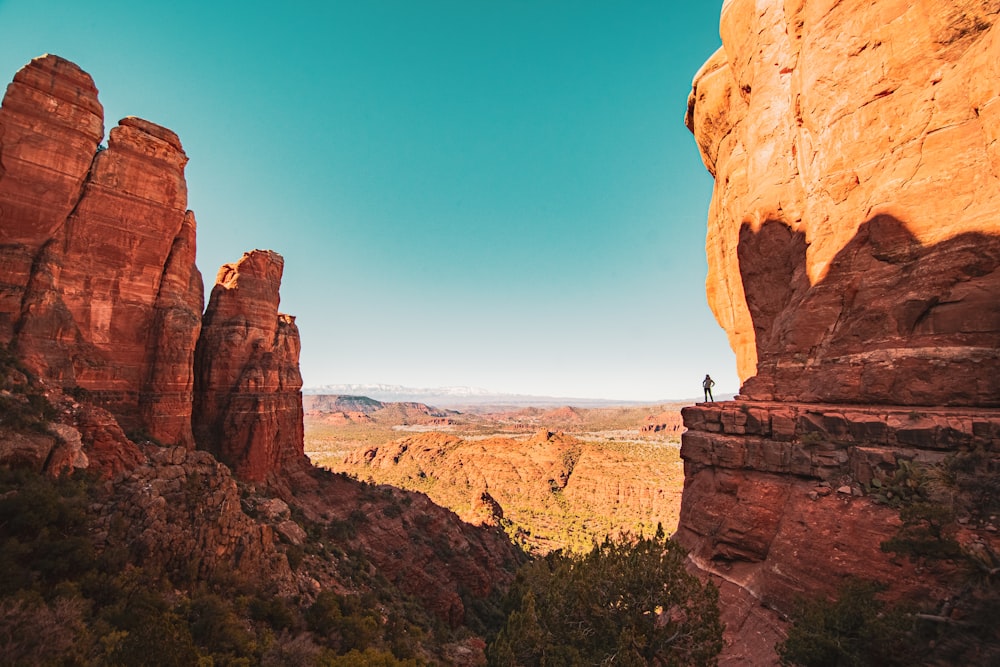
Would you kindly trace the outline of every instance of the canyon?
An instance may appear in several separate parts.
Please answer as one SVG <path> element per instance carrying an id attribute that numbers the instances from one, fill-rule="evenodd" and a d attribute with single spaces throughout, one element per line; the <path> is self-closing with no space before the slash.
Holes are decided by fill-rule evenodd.
<path id="1" fill-rule="evenodd" d="M 721 583 L 729 633 L 723 664 L 769 664 L 799 596 L 832 596 L 850 576 L 886 583 L 885 599 L 918 601 L 934 614 L 974 615 L 975 596 L 966 595 L 953 567 L 894 555 L 879 547 L 904 529 L 901 509 L 880 490 L 916 468 L 944 479 L 960 461 L 975 458 L 981 479 L 996 480 L 1000 422 L 1000 145 L 1000 10 L 995 3 L 961 0 L 940 3 L 759 1 L 727 0 L 721 16 L 722 47 L 694 77 L 686 120 L 715 183 L 708 219 L 708 300 L 736 353 L 743 386 L 734 401 L 684 409 L 685 485 L 677 540 L 687 548 L 698 568 Z M 993 500 L 963 503 L 952 480 L 956 520 L 943 526 L 966 554 L 983 554 L 989 570 L 1000 552 Z M 996 659 L 996 647 L 955 654 L 951 659 L 982 664 Z"/>
<path id="2" fill-rule="evenodd" d="M 383 403 L 365 397 L 319 395 L 307 397 L 306 452 L 316 465 L 374 482 L 425 493 L 437 504 L 450 508 L 468 523 L 500 526 L 531 555 L 542 556 L 556 550 L 586 554 L 603 536 L 654 535 L 659 524 L 669 535 L 676 529 L 683 476 L 679 455 L 680 405 L 632 407 L 528 409 L 473 413 L 441 410 L 417 403 Z"/>

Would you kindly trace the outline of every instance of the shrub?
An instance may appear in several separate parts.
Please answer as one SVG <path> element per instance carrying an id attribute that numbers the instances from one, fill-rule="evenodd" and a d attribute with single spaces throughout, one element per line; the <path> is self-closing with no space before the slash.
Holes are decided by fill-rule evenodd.
<path id="1" fill-rule="evenodd" d="M 962 552 L 960 547 L 953 537 L 956 527 L 954 523 L 954 512 L 950 506 L 929 502 L 917 502 L 902 508 L 900 515 L 903 523 L 896 535 L 880 545 L 882 551 L 903 554 L 918 558 L 953 558 L 961 556 Z"/>
<path id="2" fill-rule="evenodd" d="M 326 656 L 318 662 L 322 667 L 418 667 L 423 664 L 414 659 L 399 660 L 390 653 L 369 649 L 362 651 L 352 650 L 343 656 Z"/>
<path id="3" fill-rule="evenodd" d="M 987 514 L 1000 510 L 1000 460 L 980 447 L 975 449 L 958 452 L 951 455 L 944 461 L 944 469 L 954 487 L 967 499 L 965 509 L 979 511 Z"/>
<path id="4" fill-rule="evenodd" d="M 378 637 L 379 623 L 372 610 L 363 609 L 356 599 L 327 590 L 320 593 L 315 602 L 306 610 L 305 617 L 309 629 L 343 651 L 367 648 Z"/>
<path id="5" fill-rule="evenodd" d="M 636 665 L 655 664 L 686 665 L 713 665 L 722 645 L 722 624 L 719 619 L 718 592 L 712 584 L 704 585 L 684 569 L 684 553 L 678 545 L 666 540 L 661 527 L 653 538 L 641 538 L 634 543 L 606 539 L 584 556 L 565 555 L 558 552 L 524 566 L 518 575 L 508 600 L 509 615 L 502 630 L 487 649 L 490 666 L 523 666 L 597 664 Z"/>
<path id="6" fill-rule="evenodd" d="M 898 610 L 888 608 L 876 596 L 884 587 L 874 582 L 850 579 L 841 587 L 836 602 L 831 603 L 824 598 L 800 602 L 786 640 L 777 647 L 782 665 L 799 665 L 805 667 L 885 667 L 915 664 L 915 649 L 911 634 L 913 627 L 912 617 Z"/>

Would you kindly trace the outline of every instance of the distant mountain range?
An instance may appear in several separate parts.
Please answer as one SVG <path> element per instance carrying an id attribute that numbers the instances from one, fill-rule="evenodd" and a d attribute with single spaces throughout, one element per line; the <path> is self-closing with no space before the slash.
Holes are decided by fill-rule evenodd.
<path id="1" fill-rule="evenodd" d="M 652 405 L 672 401 L 639 401 L 545 396 L 499 393 L 480 388 L 459 386 L 455 387 L 419 388 L 385 384 L 330 384 L 317 387 L 304 388 L 303 393 L 309 395 L 365 396 L 383 402 L 419 402 L 440 407 L 501 406 L 526 407 L 553 407 L 569 405 L 581 407 L 598 407 Z"/>

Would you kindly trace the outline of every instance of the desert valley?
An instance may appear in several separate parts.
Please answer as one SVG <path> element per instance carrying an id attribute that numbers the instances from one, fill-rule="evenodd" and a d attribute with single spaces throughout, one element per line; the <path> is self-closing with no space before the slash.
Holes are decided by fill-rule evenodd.
<path id="1" fill-rule="evenodd" d="M 1000 68 L 1000 3 L 983 0 L 937 2 L 726 0 L 721 17 L 722 47 L 694 76 L 685 120 L 715 185 L 707 220 L 707 300 L 736 353 L 741 387 L 732 400 L 636 405 L 442 406 L 303 391 L 298 323 L 278 308 L 285 258 L 271 250 L 252 249 L 219 268 L 207 301 L 196 256 L 197 223 L 187 201 L 186 154 L 177 133 L 148 120 L 126 116 L 105 136 L 104 110 L 91 74 L 57 54 L 34 58 L 14 75 L 0 111 L 0 663 L 14 665 L 540 665 L 1000 665 Z"/>
<path id="2" fill-rule="evenodd" d="M 529 553 L 542 555 L 556 549 L 586 552 L 605 535 L 654 534 L 659 524 L 670 534 L 676 530 L 684 473 L 680 459 L 681 405 L 592 408 L 508 408 L 497 413 L 487 406 L 476 408 L 476 412 L 438 409 L 419 403 L 385 403 L 357 396 L 305 396 L 305 447 L 312 463 L 375 484 L 387 484 L 427 494 L 435 503 L 448 508 L 470 523 L 500 526 Z"/>

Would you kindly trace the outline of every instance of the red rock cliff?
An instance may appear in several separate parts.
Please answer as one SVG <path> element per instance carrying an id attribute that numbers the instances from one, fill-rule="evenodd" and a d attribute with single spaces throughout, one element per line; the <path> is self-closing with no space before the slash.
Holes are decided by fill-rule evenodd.
<path id="1" fill-rule="evenodd" d="M 256 250 L 245 254 L 239 261 L 221 266 L 210 298 L 196 352 L 195 433 L 199 447 L 214 453 L 244 479 L 260 481 L 304 460 L 302 394 L 298 361 L 300 349 L 299 335 L 293 317 L 278 313 L 279 289 L 283 268 L 283 257 L 271 251 Z"/>
<path id="2" fill-rule="evenodd" d="M 708 217 L 708 300 L 737 353 L 740 376 L 748 382 L 743 393 L 753 397 L 817 401 L 855 401 L 935 405 L 1000 405 L 1000 216 L 1000 42 L 996 3 L 965 0 L 931 3 L 849 1 L 830 3 L 728 0 L 721 15 L 722 48 L 703 67 L 694 80 L 687 120 L 716 184 Z"/>
<path id="3" fill-rule="evenodd" d="M 708 218 L 708 298 L 737 355 L 743 386 L 737 401 L 686 408 L 682 451 L 686 477 L 677 539 L 691 551 L 693 562 L 722 581 L 729 634 L 724 664 L 767 664 L 776 660 L 772 644 L 782 636 L 781 623 L 763 608 L 789 612 L 797 595 L 830 596 L 847 576 L 858 576 L 890 583 L 889 597 L 908 597 L 941 610 L 958 593 L 943 580 L 879 549 L 901 526 L 899 511 L 871 500 L 872 479 L 889 480 L 903 461 L 935 465 L 957 450 L 995 452 L 1000 443 L 1000 152 L 1000 31 L 997 4 L 966 0 L 931 3 L 841 1 L 726 0 L 720 17 L 723 46 L 695 76 L 686 121 L 716 182 Z M 960 543 L 1000 553 L 993 527 L 968 516 L 954 534 Z"/>
<path id="4" fill-rule="evenodd" d="M 36 255 L 64 223 L 76 205 L 99 143 L 104 136 L 103 109 L 97 98 L 97 90 L 91 78 L 74 64 L 54 56 L 44 56 L 33 61 L 19 71 L 7 89 L 0 112 L 0 342 L 9 343 L 20 316 L 22 300 Z"/>
<path id="5" fill-rule="evenodd" d="M 138 118 L 125 118 L 110 133 L 107 150 L 96 150 L 103 131 L 102 112 L 92 80 L 73 64 L 55 56 L 43 56 L 23 68 L 8 89 L 0 115 L 0 157 L 5 170 L 0 175 L 0 203 L 3 237 L 0 295 L 0 343 L 12 343 L 30 370 L 66 388 L 80 387 L 112 412 L 128 432 L 143 432 L 163 442 L 193 446 L 190 422 L 193 383 L 192 362 L 203 303 L 201 277 L 195 265 L 195 221 L 186 208 L 187 191 L 183 173 L 187 158 L 175 133 Z"/>

